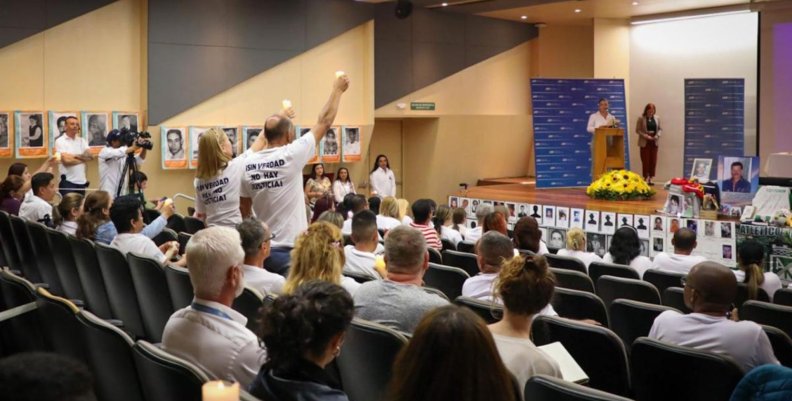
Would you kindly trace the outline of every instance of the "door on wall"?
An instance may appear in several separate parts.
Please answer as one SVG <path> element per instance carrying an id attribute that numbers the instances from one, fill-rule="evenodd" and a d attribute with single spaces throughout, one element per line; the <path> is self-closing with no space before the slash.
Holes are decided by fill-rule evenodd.
<path id="1" fill-rule="evenodd" d="M 390 166 L 393 171 L 396 181 L 396 193 L 397 197 L 403 197 L 402 163 L 403 155 L 403 123 L 401 119 L 375 119 L 375 123 L 373 131 L 367 159 L 368 171 L 369 173 L 373 167 L 377 156 L 381 154 L 388 156 Z"/>

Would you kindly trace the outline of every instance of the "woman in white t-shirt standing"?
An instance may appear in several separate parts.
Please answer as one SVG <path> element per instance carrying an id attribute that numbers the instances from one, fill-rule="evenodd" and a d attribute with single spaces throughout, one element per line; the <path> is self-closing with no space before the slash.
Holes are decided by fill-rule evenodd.
<path id="1" fill-rule="evenodd" d="M 754 239 L 749 239 L 742 242 L 738 248 L 738 264 L 739 270 L 733 271 L 738 282 L 746 283 L 748 290 L 749 299 L 757 299 L 758 288 L 764 289 L 767 293 L 771 302 L 775 292 L 782 287 L 781 279 L 775 273 L 769 272 L 764 272 L 762 267 L 765 253 L 765 249 L 763 245 Z"/>
<path id="2" fill-rule="evenodd" d="M 239 203 L 241 178 L 244 172 L 244 156 L 233 158 L 233 151 L 231 143 L 224 131 L 218 127 L 213 127 L 203 133 L 198 143 L 198 165 L 194 182 L 196 197 L 195 203 L 196 211 L 195 217 L 205 221 L 208 227 L 216 225 L 234 227 L 242 221 Z M 261 146 L 258 141 L 249 149 L 253 151 L 260 150 Z"/>
<path id="3" fill-rule="evenodd" d="M 591 262 L 598 261 L 598 262 L 603 260 L 594 252 L 586 252 L 586 236 L 582 229 L 576 227 L 568 230 L 566 241 L 566 249 L 560 249 L 557 254 L 560 256 L 571 257 L 580 260 L 585 266 L 587 270 Z"/>
<path id="4" fill-rule="evenodd" d="M 396 181 L 393 172 L 390 168 L 389 162 L 387 156 L 381 154 L 376 157 L 376 161 L 370 175 L 370 188 L 372 196 L 384 197 L 389 196 L 396 196 Z"/>
<path id="5" fill-rule="evenodd" d="M 332 187 L 335 202 L 339 204 L 343 202 L 344 198 L 347 194 L 356 194 L 355 184 L 351 180 L 348 169 L 344 167 L 340 167 L 337 172 Z"/>
<path id="6" fill-rule="evenodd" d="M 603 261 L 609 263 L 625 265 L 631 267 L 637 271 L 641 278 L 643 273 L 652 267 L 652 262 L 648 257 L 640 255 L 641 251 L 640 240 L 634 227 L 625 225 L 617 229 L 611 240 L 611 243 L 608 249 L 608 253 L 604 254 Z"/>

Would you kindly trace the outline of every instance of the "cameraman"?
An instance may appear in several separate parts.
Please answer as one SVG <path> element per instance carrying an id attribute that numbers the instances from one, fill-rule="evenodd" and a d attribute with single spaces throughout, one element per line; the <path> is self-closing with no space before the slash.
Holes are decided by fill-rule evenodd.
<path id="1" fill-rule="evenodd" d="M 129 146 L 123 145 L 126 136 L 128 136 L 129 131 L 121 131 L 114 129 L 107 135 L 107 146 L 100 151 L 99 156 L 99 167 L 100 189 L 109 193 L 112 199 L 118 195 L 125 195 L 128 191 L 127 185 L 124 185 L 128 177 L 121 177 L 128 155 L 135 154 L 134 161 L 138 167 L 142 164 L 146 157 L 147 149 L 139 146 L 139 142 L 146 140 L 140 137 Z M 120 193 L 117 192 L 120 184 L 122 185 Z"/>

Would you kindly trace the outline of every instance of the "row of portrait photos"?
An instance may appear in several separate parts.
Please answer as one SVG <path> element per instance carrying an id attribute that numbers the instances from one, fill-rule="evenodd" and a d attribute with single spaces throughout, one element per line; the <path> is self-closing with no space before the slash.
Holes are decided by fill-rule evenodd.
<path id="1" fill-rule="evenodd" d="M 198 164 L 198 145 L 201 135 L 212 127 L 204 126 L 191 126 L 187 127 L 169 126 L 160 126 L 161 141 L 162 169 L 179 169 L 196 168 Z M 308 163 L 319 163 L 358 162 L 362 160 L 361 147 L 362 140 L 360 127 L 354 126 L 335 126 L 330 128 L 316 148 L 315 156 Z M 226 126 L 221 127 L 231 142 L 234 156 L 244 152 L 253 145 L 259 136 L 263 134 L 263 126 L 249 126 L 233 127 Z M 304 128 L 297 126 L 294 133 L 298 137 L 309 132 L 311 128 Z"/>
<path id="2" fill-rule="evenodd" d="M 475 213 L 480 205 L 504 205 L 509 212 L 507 223 L 510 230 L 521 217 L 530 216 L 536 219 L 542 233 L 542 237 L 550 248 L 566 248 L 566 234 L 568 229 L 579 228 L 586 232 L 587 240 L 587 251 L 596 253 L 601 257 L 607 252 L 612 236 L 619 227 L 626 225 L 634 227 L 641 242 L 641 254 L 650 258 L 661 252 L 673 253 L 672 237 L 680 227 L 686 227 L 696 232 L 698 245 L 694 253 L 728 266 L 736 266 L 736 239 L 734 222 L 707 220 L 691 218 L 682 218 L 675 216 L 627 214 L 550 205 L 544 205 L 488 200 L 450 196 L 448 205 L 452 208 L 463 207 L 468 217 L 467 227 L 474 227 L 476 223 Z"/>

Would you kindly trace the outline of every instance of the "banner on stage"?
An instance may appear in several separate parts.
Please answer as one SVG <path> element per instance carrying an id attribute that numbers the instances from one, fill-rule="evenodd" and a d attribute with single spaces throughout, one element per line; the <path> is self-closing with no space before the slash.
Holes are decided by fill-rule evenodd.
<path id="1" fill-rule="evenodd" d="M 609 112 L 623 124 L 625 139 L 625 168 L 629 170 L 629 126 L 626 116 L 626 109 L 624 81 L 620 79 L 531 79 L 535 152 L 536 188 L 588 186 L 591 182 L 591 145 L 592 135 L 587 132 L 588 117 L 597 110 L 599 98 L 606 98 L 609 103 Z"/>

